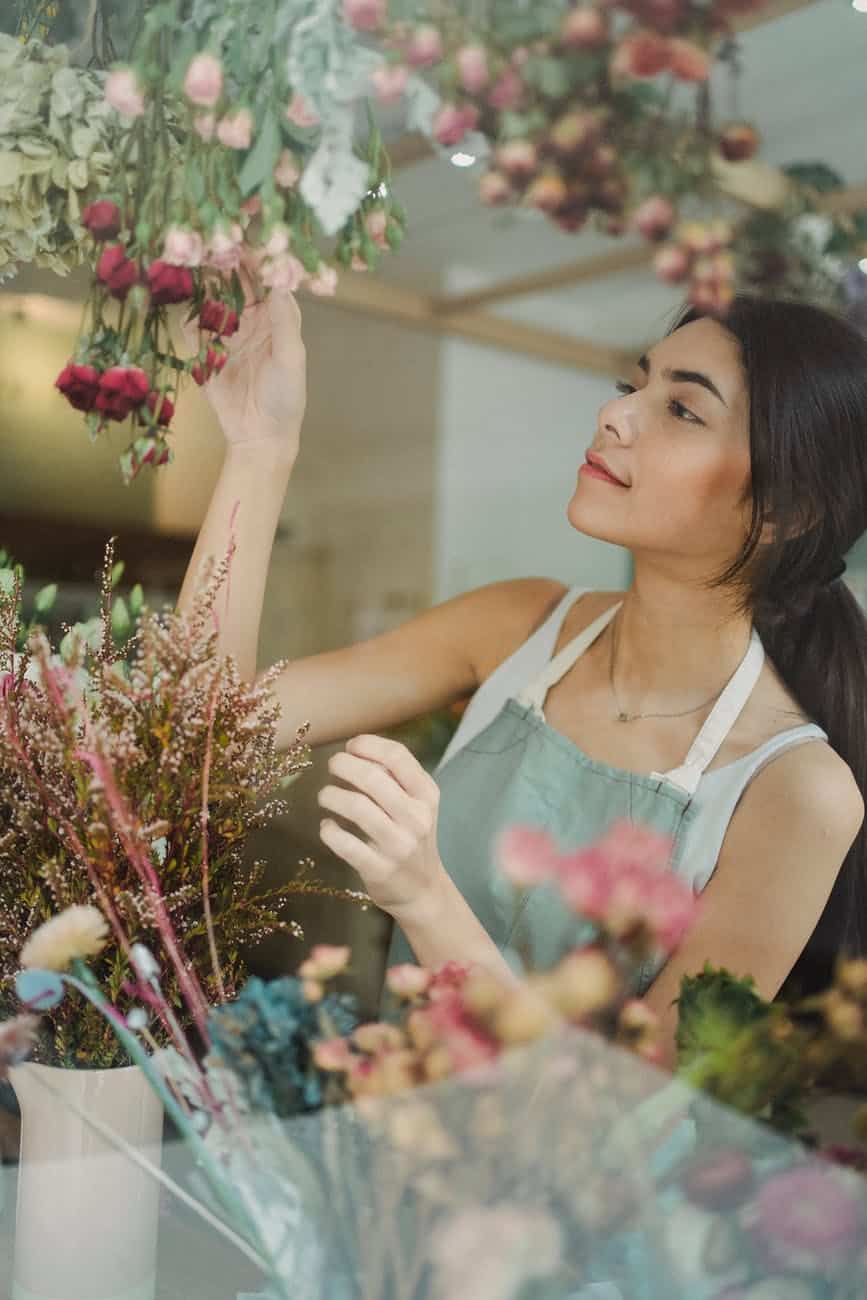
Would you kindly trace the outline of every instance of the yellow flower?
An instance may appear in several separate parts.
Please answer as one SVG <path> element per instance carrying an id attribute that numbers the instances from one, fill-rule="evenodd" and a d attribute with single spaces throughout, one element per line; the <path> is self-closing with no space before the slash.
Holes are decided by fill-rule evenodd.
<path id="1" fill-rule="evenodd" d="M 73 961 L 98 955 L 106 944 L 109 934 L 107 923 L 99 909 L 91 905 L 73 905 L 43 924 L 32 934 L 22 950 L 20 957 L 22 967 L 61 971 L 67 970 Z"/>

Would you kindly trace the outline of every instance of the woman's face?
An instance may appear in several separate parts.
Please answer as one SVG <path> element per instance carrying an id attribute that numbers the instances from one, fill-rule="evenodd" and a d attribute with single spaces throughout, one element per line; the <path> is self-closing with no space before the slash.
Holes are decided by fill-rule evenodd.
<path id="1" fill-rule="evenodd" d="M 749 527 L 750 504 L 743 500 L 750 470 L 747 390 L 737 342 L 720 323 L 706 317 L 680 328 L 653 347 L 619 387 L 623 390 L 600 409 L 595 437 L 588 453 L 591 460 L 598 456 L 625 487 L 611 482 L 585 462 L 567 512 L 570 522 L 580 532 L 639 552 L 694 561 L 689 567 L 703 576 L 727 566 L 740 551 Z"/>

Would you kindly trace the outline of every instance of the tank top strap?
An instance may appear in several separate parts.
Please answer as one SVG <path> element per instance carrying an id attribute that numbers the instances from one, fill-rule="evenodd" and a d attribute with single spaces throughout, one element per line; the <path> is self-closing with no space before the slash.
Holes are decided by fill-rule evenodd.
<path id="1" fill-rule="evenodd" d="M 764 647 L 754 627 L 746 654 L 695 739 L 683 764 L 665 773 L 653 773 L 652 777 L 657 777 L 677 786 L 689 794 L 694 795 L 707 768 L 718 752 L 747 703 L 760 677 L 765 659 Z"/>
<path id="2" fill-rule="evenodd" d="M 555 655 L 549 661 L 538 676 L 518 693 L 516 698 L 522 706 L 531 708 L 541 715 L 548 692 L 569 670 L 590 647 L 610 623 L 623 603 L 617 602 L 568 643 Z"/>

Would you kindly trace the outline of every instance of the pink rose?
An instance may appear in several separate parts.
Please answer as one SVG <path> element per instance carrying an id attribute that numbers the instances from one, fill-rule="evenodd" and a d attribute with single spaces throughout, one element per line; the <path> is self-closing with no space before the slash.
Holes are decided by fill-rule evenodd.
<path id="1" fill-rule="evenodd" d="M 296 292 L 307 277 L 306 271 L 302 263 L 293 255 L 288 252 L 276 258 L 266 259 L 262 266 L 261 275 L 262 282 L 265 286 L 275 290 L 292 293 Z"/>
<path id="2" fill-rule="evenodd" d="M 330 979 L 343 972 L 349 964 L 351 953 L 350 947 L 343 945 L 328 945 L 320 944 L 313 947 L 309 957 L 299 968 L 299 973 L 303 979 L 313 979 L 322 981 Z"/>
<path id="3" fill-rule="evenodd" d="M 264 253 L 271 258 L 277 258 L 288 252 L 290 244 L 290 232 L 284 224 L 277 224 L 272 229 L 264 246 Z"/>
<path id="4" fill-rule="evenodd" d="M 321 297 L 332 297 L 336 292 L 338 284 L 338 274 L 335 268 L 326 264 L 322 264 L 315 275 L 308 280 L 307 287 L 314 295 Z"/>
<path id="5" fill-rule="evenodd" d="M 431 25 L 422 25 L 417 27 L 411 32 L 407 46 L 406 55 L 408 63 L 414 67 L 420 67 L 429 66 L 438 62 L 443 56 L 443 43 L 438 29 Z"/>
<path id="6" fill-rule="evenodd" d="M 675 221 L 676 213 L 672 203 L 662 195 L 652 195 L 643 201 L 633 214 L 632 225 L 644 238 L 653 241 L 659 241 L 667 235 Z"/>
<path id="7" fill-rule="evenodd" d="M 300 94 L 295 93 L 286 110 L 286 119 L 300 128 L 309 128 L 318 125 L 320 119 L 314 108 Z"/>
<path id="8" fill-rule="evenodd" d="M 386 974 L 386 985 L 390 992 L 402 999 L 410 1000 L 421 996 L 426 993 L 431 981 L 431 973 L 415 964 L 407 963 L 389 968 Z"/>
<path id="9" fill-rule="evenodd" d="M 162 256 L 163 260 L 171 265 L 189 267 L 197 267 L 201 264 L 204 253 L 204 244 L 201 235 L 188 228 L 175 226 L 170 228 L 166 234 Z"/>
<path id="10" fill-rule="evenodd" d="M 249 148 L 252 140 L 254 121 L 252 114 L 248 109 L 242 108 L 233 113 L 225 115 L 219 122 L 216 130 L 217 138 L 225 147 L 240 150 Z"/>
<path id="11" fill-rule="evenodd" d="M 463 139 L 467 132 L 475 127 L 478 121 L 478 112 L 473 106 L 465 105 L 444 104 L 437 113 L 433 122 L 433 129 L 436 140 L 444 147 L 449 148 L 458 145 Z"/>
<path id="12" fill-rule="evenodd" d="M 477 95 L 488 85 L 490 78 L 487 49 L 481 44 L 471 44 L 461 47 L 455 55 L 460 85 L 468 94 Z"/>
<path id="13" fill-rule="evenodd" d="M 145 108 L 144 97 L 135 72 L 131 67 L 120 67 L 110 72 L 105 82 L 105 97 L 110 106 L 123 116 L 132 119 L 143 115 Z"/>
<path id="14" fill-rule="evenodd" d="M 282 188 L 288 189 L 294 186 L 300 178 L 300 168 L 295 154 L 289 148 L 283 148 L 273 173 L 275 183 Z"/>
<path id="15" fill-rule="evenodd" d="M 223 71 L 221 61 L 212 54 L 203 53 L 194 56 L 187 69 L 183 85 L 184 92 L 191 103 L 202 107 L 213 108 L 219 100 L 223 90 Z"/>
<path id="16" fill-rule="evenodd" d="M 389 105 L 399 102 L 405 93 L 407 87 L 409 74 L 407 68 L 402 65 L 383 63 L 375 69 L 370 78 L 377 99 L 382 105 Z"/>
<path id="17" fill-rule="evenodd" d="M 670 71 L 680 80 L 697 83 L 706 82 L 710 75 L 712 60 L 710 53 L 704 48 L 692 41 L 680 38 L 669 40 Z"/>
<path id="18" fill-rule="evenodd" d="M 193 128 L 202 140 L 209 142 L 213 139 L 216 129 L 216 116 L 212 113 L 197 114 L 193 120 Z"/>
<path id="19" fill-rule="evenodd" d="M 376 31 L 383 23 L 386 17 L 387 9 L 386 0 L 343 0 L 343 12 L 346 22 L 355 29 L 361 31 Z"/>
<path id="20" fill-rule="evenodd" d="M 205 264 L 219 271 L 229 272 L 239 267 L 241 259 L 241 240 L 237 239 L 223 228 L 218 228 L 213 233 L 206 249 L 204 258 Z"/>

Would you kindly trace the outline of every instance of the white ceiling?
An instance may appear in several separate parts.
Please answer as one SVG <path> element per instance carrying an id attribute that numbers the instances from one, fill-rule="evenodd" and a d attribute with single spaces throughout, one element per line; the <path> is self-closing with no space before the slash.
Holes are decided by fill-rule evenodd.
<path id="1" fill-rule="evenodd" d="M 867 183 L 867 14 L 856 13 L 848 0 L 816 0 L 807 7 L 758 26 L 740 36 L 743 69 L 736 104 L 732 105 L 728 77 L 719 78 L 713 98 L 720 121 L 735 115 L 753 121 L 762 133 L 762 158 L 775 165 L 798 161 L 822 160 L 840 172 L 848 184 Z M 430 159 L 398 172 L 395 189 L 409 212 L 409 235 L 398 256 L 384 259 L 380 274 L 390 280 L 425 291 L 459 291 L 566 264 L 624 244 L 591 231 L 567 236 L 545 219 L 529 213 L 508 214 L 483 208 L 476 198 L 475 187 L 480 166 L 461 170 L 440 159 Z M 520 321 L 626 348 L 646 342 L 680 302 L 680 292 L 660 284 L 651 273 L 633 273 L 582 283 L 555 293 L 517 299 L 494 310 Z"/>

